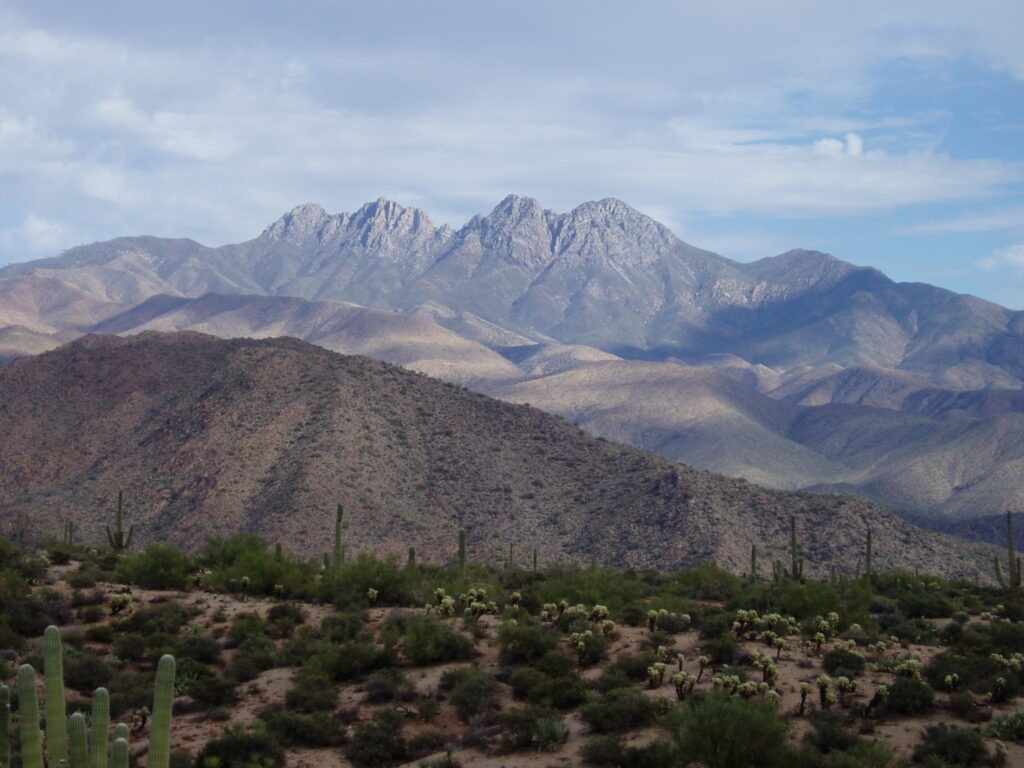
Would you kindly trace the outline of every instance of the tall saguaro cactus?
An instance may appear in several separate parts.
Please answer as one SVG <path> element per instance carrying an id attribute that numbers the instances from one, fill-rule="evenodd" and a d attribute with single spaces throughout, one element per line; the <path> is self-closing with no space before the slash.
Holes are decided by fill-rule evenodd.
<path id="1" fill-rule="evenodd" d="M 344 559 L 344 553 L 342 541 L 343 505 L 339 503 L 336 509 L 336 517 L 334 535 L 333 558 L 333 565 L 338 568 L 342 563 Z"/>
<path id="2" fill-rule="evenodd" d="M 19 669 L 17 678 L 20 724 L 19 729 L 22 763 L 25 768 L 43 768 L 43 753 L 38 696 L 36 686 L 36 676 L 34 668 L 30 665 L 22 665 Z"/>
<path id="3" fill-rule="evenodd" d="M 169 768 L 170 756 L 170 734 L 175 668 L 175 660 L 173 656 L 164 654 L 159 661 L 157 670 L 148 758 L 148 768 Z"/>
<path id="4" fill-rule="evenodd" d="M 118 494 L 115 512 L 115 528 L 112 532 L 109 526 L 106 527 L 107 536 L 109 545 L 116 553 L 124 552 L 130 548 L 135 526 L 131 525 L 126 536 L 123 529 L 123 491 L 119 491 Z"/>
<path id="5" fill-rule="evenodd" d="M 108 748 L 107 739 L 110 717 L 110 700 L 109 693 L 106 688 L 102 687 L 96 689 L 93 695 L 91 713 L 91 755 L 90 762 L 91 768 L 108 768 Z"/>
<path id="6" fill-rule="evenodd" d="M 62 650 L 60 630 L 52 625 L 47 627 L 44 633 L 43 646 L 47 751 L 47 760 L 55 765 L 60 761 L 68 759 L 67 740 L 67 717 L 66 713 Z"/>
<path id="7" fill-rule="evenodd" d="M 874 576 L 873 565 L 873 552 L 872 529 L 868 527 L 867 532 L 866 544 L 865 563 L 865 574 L 870 582 Z"/>
<path id="8" fill-rule="evenodd" d="M 129 768 L 129 744 L 127 739 L 123 738 L 116 738 L 113 743 L 111 754 L 111 758 L 112 768 Z"/>
<path id="9" fill-rule="evenodd" d="M 69 717 L 67 727 L 70 739 L 70 768 L 88 768 L 88 745 L 87 726 L 85 716 L 80 712 L 76 712 Z"/>
<path id="10" fill-rule="evenodd" d="M 459 576 L 462 581 L 466 581 L 466 533 L 465 529 L 459 529 L 458 550 L 458 568 Z"/>
<path id="11" fill-rule="evenodd" d="M 3 768 L 9 768 L 11 755 L 10 726 L 10 690 L 5 684 L 0 684 L 0 765 Z"/>
<path id="12" fill-rule="evenodd" d="M 791 577 L 799 581 L 803 582 L 803 569 L 804 563 L 803 559 L 799 557 L 799 550 L 797 538 L 797 532 L 795 516 L 790 515 L 790 543 L 791 565 Z"/>

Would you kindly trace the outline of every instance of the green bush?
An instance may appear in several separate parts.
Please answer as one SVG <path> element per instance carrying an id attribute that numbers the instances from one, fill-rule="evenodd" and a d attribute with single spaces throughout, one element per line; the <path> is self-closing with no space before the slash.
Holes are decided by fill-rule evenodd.
<path id="1" fill-rule="evenodd" d="M 293 677 L 293 686 L 286 692 L 285 706 L 288 711 L 308 714 L 320 711 L 332 711 L 337 703 L 337 689 L 330 681 L 323 677 L 315 675 L 304 674 Z"/>
<path id="2" fill-rule="evenodd" d="M 518 621 L 503 623 L 499 628 L 500 661 L 504 664 L 531 664 L 558 646 L 558 636 L 551 631 L 533 622 Z"/>
<path id="3" fill-rule="evenodd" d="M 312 563 L 300 560 L 286 553 L 280 559 L 268 547 L 268 543 L 255 534 L 239 533 L 229 537 L 214 537 L 208 538 L 199 557 L 199 563 L 214 572 L 208 578 L 209 585 L 215 588 L 234 591 L 238 589 L 243 579 L 248 580 L 247 593 L 271 596 L 279 594 L 278 586 L 283 587 L 283 595 L 291 599 L 303 599 L 312 597 L 315 569 Z"/>
<path id="4" fill-rule="evenodd" d="M 779 715 L 775 706 L 766 700 L 758 698 L 747 700 L 717 691 L 702 698 L 694 697 L 689 707 L 679 710 L 673 723 L 672 733 L 680 753 L 689 761 L 702 762 L 709 768 L 788 768 L 796 763 L 795 751 L 788 742 L 788 723 Z"/>
<path id="5" fill-rule="evenodd" d="M 961 766 L 965 768 L 979 764 L 987 758 L 988 754 L 980 734 L 973 730 L 941 723 L 927 727 L 921 742 L 914 749 L 913 756 L 914 762 L 925 762 L 938 757 L 942 765 Z"/>
<path id="6" fill-rule="evenodd" d="M 659 740 L 641 747 L 625 746 L 620 735 L 601 735 L 589 739 L 580 750 L 581 755 L 588 764 L 602 766 L 612 766 L 616 768 L 673 768 L 678 765 L 677 756 L 671 745 Z"/>
<path id="7" fill-rule="evenodd" d="M 201 766 L 211 764 L 211 759 L 217 759 L 219 768 L 249 768 L 257 764 L 264 768 L 278 768 L 284 763 L 284 754 L 280 745 L 264 726 L 248 730 L 238 724 L 227 726 L 222 736 L 207 743 L 197 756 L 196 765 Z"/>
<path id="8" fill-rule="evenodd" d="M 926 714 L 932 711 L 934 704 L 934 695 L 932 689 L 922 681 L 906 677 L 898 677 L 888 688 L 888 697 L 885 705 L 888 710 L 897 714 L 912 715 Z"/>
<path id="9" fill-rule="evenodd" d="M 209 635 L 198 631 L 193 631 L 181 636 L 175 646 L 174 655 L 179 659 L 189 659 L 206 664 L 215 663 L 220 659 L 221 650 L 219 642 Z"/>
<path id="10" fill-rule="evenodd" d="M 365 620 L 356 612 L 345 612 L 330 615 L 324 618 L 321 624 L 321 632 L 327 640 L 337 643 L 355 640 L 365 627 Z"/>
<path id="11" fill-rule="evenodd" d="M 185 685 L 183 692 L 197 701 L 211 708 L 226 706 L 238 699 L 235 687 L 232 681 L 224 677 L 210 673 L 203 675 L 198 675 Z"/>
<path id="12" fill-rule="evenodd" d="M 503 751 L 510 752 L 533 748 L 542 751 L 554 748 L 566 740 L 567 730 L 560 716 L 556 713 L 540 707 L 530 707 L 509 710 L 497 716 L 495 722 L 499 729 L 499 743 Z"/>
<path id="13" fill-rule="evenodd" d="M 152 543 L 140 552 L 124 556 L 118 565 L 116 573 L 118 579 L 148 589 L 166 590 L 173 589 L 180 590 L 188 587 L 190 572 L 195 568 L 192 558 L 175 546 Z"/>
<path id="14" fill-rule="evenodd" d="M 634 688 L 620 688 L 609 691 L 600 699 L 581 708 L 580 715 L 592 730 L 599 733 L 618 733 L 646 726 L 652 723 L 658 714 L 658 706 L 655 701 Z"/>
<path id="15" fill-rule="evenodd" d="M 360 768 L 386 768 L 406 760 L 408 753 L 408 745 L 401 732 L 403 716 L 394 710 L 381 710 L 376 713 L 372 721 L 357 728 L 349 742 L 345 747 L 345 754 L 352 763 Z"/>
<path id="16" fill-rule="evenodd" d="M 442 662 L 459 661 L 471 659 L 476 655 L 472 641 L 455 631 L 448 625 L 431 616 L 415 616 L 408 622 L 404 634 L 403 653 L 418 666 Z"/>
<path id="17" fill-rule="evenodd" d="M 417 605 L 423 602 L 414 592 L 414 571 L 404 567 L 394 555 L 382 560 L 363 552 L 356 561 L 328 569 L 317 588 L 319 598 L 343 609 L 365 607 L 368 603 L 368 590 L 373 589 L 377 591 L 377 604 L 394 606 Z"/>
<path id="18" fill-rule="evenodd" d="M 129 616 L 121 620 L 115 625 L 120 632 L 135 632 L 145 636 L 160 634 L 171 635 L 178 633 L 182 627 L 187 625 L 191 612 L 186 606 L 174 600 L 170 600 L 138 609 Z"/>
<path id="19" fill-rule="evenodd" d="M 1018 712 L 1013 714 L 996 716 L 985 726 L 984 731 L 985 735 L 1007 741 L 1024 741 L 1024 712 Z"/>
<path id="20" fill-rule="evenodd" d="M 865 659 L 857 653 L 844 649 L 834 649 L 825 653 L 822 660 L 822 665 L 826 672 L 834 677 L 843 676 L 853 679 L 862 673 L 866 663 Z"/>
<path id="21" fill-rule="evenodd" d="M 328 647 L 310 658 L 305 667 L 312 672 L 321 674 L 334 682 L 346 682 L 357 678 L 374 669 L 384 666 L 385 659 L 374 645 L 363 642 L 352 642 L 344 645 Z"/>
<path id="22" fill-rule="evenodd" d="M 441 687 L 450 691 L 450 698 L 460 718 L 467 723 L 484 715 L 495 700 L 498 692 L 498 683 L 492 676 L 474 667 L 460 667 L 448 671 L 442 676 Z"/>
<path id="23" fill-rule="evenodd" d="M 239 647 L 247 640 L 251 638 L 265 638 L 269 637 L 267 633 L 268 627 L 267 622 L 255 613 L 243 612 L 235 616 L 228 635 L 228 647 Z"/>
<path id="24" fill-rule="evenodd" d="M 415 698 L 415 689 L 402 671 L 396 668 L 390 667 L 373 673 L 368 677 L 364 685 L 364 689 L 366 693 L 366 702 L 371 703 L 379 703 L 389 701 L 407 702 Z"/>
<path id="25" fill-rule="evenodd" d="M 259 717 L 266 725 L 267 731 L 284 747 L 301 747 L 322 748 L 342 746 L 345 740 L 345 733 L 341 722 L 326 712 L 319 711 L 306 715 L 284 710 L 279 707 L 270 707 L 260 712 Z"/>

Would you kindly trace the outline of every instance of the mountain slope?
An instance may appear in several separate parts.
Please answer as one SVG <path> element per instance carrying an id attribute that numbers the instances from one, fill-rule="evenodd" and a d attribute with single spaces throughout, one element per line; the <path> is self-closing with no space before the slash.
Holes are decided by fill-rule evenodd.
<path id="1" fill-rule="evenodd" d="M 796 514 L 810 568 L 820 574 L 833 564 L 846 573 L 855 570 L 867 526 L 874 531 L 879 567 L 918 562 L 945 574 L 984 575 L 986 551 L 921 531 L 867 502 L 837 497 L 775 493 L 592 438 L 568 423 L 531 408 L 510 405 L 363 357 L 346 357 L 291 339 L 221 341 L 195 333 L 147 334 L 129 338 L 88 336 L 39 357 L 18 360 L 0 372 L 0 467 L 0 511 L 7 525 L 24 513 L 38 533 L 56 531 L 67 516 L 78 519 L 84 538 L 97 540 L 112 498 L 124 488 L 142 542 L 167 538 L 194 546 L 205 536 L 246 528 L 314 554 L 326 549 L 333 504 L 345 503 L 349 543 L 356 549 L 398 552 L 413 544 L 428 558 L 448 558 L 459 526 L 467 528 L 478 556 L 500 556 L 512 542 L 522 554 L 536 546 L 544 558 L 591 558 L 622 565 L 669 567 L 707 557 L 741 570 L 753 540 L 770 559 L 785 553 L 789 514 Z"/>

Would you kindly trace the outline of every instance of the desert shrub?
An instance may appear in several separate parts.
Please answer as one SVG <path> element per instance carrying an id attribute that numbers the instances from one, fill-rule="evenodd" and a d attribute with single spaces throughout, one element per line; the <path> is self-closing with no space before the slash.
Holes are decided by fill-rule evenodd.
<path id="1" fill-rule="evenodd" d="M 558 638 L 554 633 L 538 624 L 530 622 L 505 622 L 499 628 L 499 637 L 500 659 L 503 664 L 529 664 L 539 659 L 558 646 Z"/>
<path id="2" fill-rule="evenodd" d="M 274 667 L 277 659 L 276 649 L 272 640 L 267 637 L 255 635 L 245 640 L 239 647 L 227 670 L 228 676 L 237 682 L 243 682 L 252 679 L 260 673 Z"/>
<path id="3" fill-rule="evenodd" d="M 730 633 L 720 635 L 704 643 L 701 647 L 702 653 L 708 656 L 713 664 L 720 665 L 734 664 L 739 658 L 739 647 L 735 637 Z"/>
<path id="4" fill-rule="evenodd" d="M 834 677 L 843 676 L 853 679 L 862 673 L 866 663 L 864 658 L 855 652 L 844 649 L 834 649 L 825 653 L 822 660 L 822 665 L 826 672 Z"/>
<path id="5" fill-rule="evenodd" d="M 287 598 L 298 599 L 312 597 L 315 569 L 311 563 L 300 560 L 286 553 L 279 558 L 268 547 L 267 542 L 253 533 L 239 533 L 228 537 L 212 537 L 207 539 L 198 559 L 200 564 L 213 571 L 208 578 L 209 585 L 219 589 L 236 590 L 245 579 L 248 585 L 246 591 L 252 594 L 277 595 L 279 586 Z"/>
<path id="6" fill-rule="evenodd" d="M 118 579 L 148 589 L 184 589 L 188 586 L 190 573 L 194 568 L 194 562 L 190 556 L 175 546 L 152 543 L 139 553 L 125 555 L 118 564 L 116 572 Z"/>
<path id="7" fill-rule="evenodd" d="M 108 624 L 95 624 L 86 629 L 85 634 L 87 640 L 91 642 L 104 643 L 112 643 L 114 636 L 113 628 Z"/>
<path id="8" fill-rule="evenodd" d="M 65 685 L 74 690 L 84 693 L 90 693 L 98 687 L 107 685 L 111 678 L 112 670 L 101 657 L 93 653 L 73 651 L 69 649 L 65 651 L 63 663 Z"/>
<path id="9" fill-rule="evenodd" d="M 394 606 L 411 605 L 419 603 L 414 591 L 414 572 L 404 567 L 395 556 L 379 559 L 363 552 L 355 562 L 345 563 L 328 570 L 317 588 L 319 598 L 342 609 L 358 608 L 367 605 L 369 588 L 377 591 L 377 604 Z"/>
<path id="10" fill-rule="evenodd" d="M 925 762 L 938 757 L 942 765 L 961 766 L 967 768 L 979 764 L 987 758 L 987 751 L 980 734 L 973 730 L 949 725 L 944 722 L 927 727 L 921 742 L 914 749 L 913 756 L 914 762 Z"/>
<path id="11" fill-rule="evenodd" d="M 903 592 L 897 599 L 897 604 L 901 612 L 909 618 L 925 618 L 929 619 L 950 617 L 954 613 L 955 607 L 951 600 L 939 591 L 932 589 L 920 589 Z"/>
<path id="12" fill-rule="evenodd" d="M 653 722 L 658 713 L 658 707 L 655 701 L 634 688 L 620 688 L 609 691 L 600 699 L 581 708 L 580 713 L 582 718 L 596 733 L 619 733 L 648 725 Z"/>
<path id="13" fill-rule="evenodd" d="M 888 688 L 888 697 L 885 705 L 888 710 L 897 714 L 912 715 L 926 714 L 932 711 L 934 704 L 934 695 L 932 689 L 922 681 L 906 677 L 898 677 Z"/>
<path id="14" fill-rule="evenodd" d="M 345 682 L 359 677 L 366 673 L 384 665 L 382 655 L 372 644 L 363 642 L 352 642 L 344 645 L 328 647 L 309 659 L 304 667 L 312 672 L 320 674 L 335 682 Z"/>
<path id="15" fill-rule="evenodd" d="M 421 758 L 429 754 L 437 751 L 445 747 L 447 740 L 445 734 L 435 729 L 429 729 L 424 731 L 420 731 L 410 736 L 407 742 L 408 757 L 411 759 Z M 443 762 L 442 764 L 447 767 L 447 762 Z M 423 766 L 422 762 L 419 766 Z"/>
<path id="16" fill-rule="evenodd" d="M 451 627 L 435 618 L 428 616 L 416 616 L 411 619 L 405 628 L 403 650 L 404 654 L 418 666 L 442 662 L 466 660 L 473 658 L 475 654 L 473 643 L 466 637 L 454 631 Z"/>
<path id="17" fill-rule="evenodd" d="M 805 735 L 804 743 L 820 753 L 824 754 L 849 751 L 862 740 L 847 727 L 847 718 L 839 713 L 828 711 L 815 711 L 809 718 L 813 728 Z"/>
<path id="18" fill-rule="evenodd" d="M 993 678 L 1000 673 L 1000 666 L 986 656 L 984 657 L 973 654 L 963 656 L 946 650 L 932 659 L 925 668 L 925 678 L 936 690 L 947 690 L 946 678 L 955 674 L 957 683 L 953 689 L 959 691 L 970 690 L 978 693 L 991 691 Z"/>
<path id="19" fill-rule="evenodd" d="M 575 650 L 580 667 L 587 667 L 598 663 L 606 658 L 609 641 L 603 634 L 597 632 L 583 633 L 581 640 L 576 641 Z"/>
<path id="20" fill-rule="evenodd" d="M 105 616 L 105 612 L 101 605 L 88 605 L 80 609 L 79 617 L 82 622 L 88 624 L 92 624 L 101 621 Z"/>
<path id="21" fill-rule="evenodd" d="M 221 768 L 248 768 L 257 764 L 264 768 L 278 768 L 284 763 L 284 754 L 281 746 L 265 726 L 248 730 L 241 725 L 235 724 L 227 727 L 220 738 L 207 742 L 196 758 L 196 766 L 216 764 Z M 219 761 L 214 763 L 211 759 Z"/>
<path id="22" fill-rule="evenodd" d="M 134 662 L 140 661 L 145 657 L 147 645 L 146 637 L 138 633 L 130 633 L 120 635 L 114 640 L 112 648 L 113 653 L 116 657 L 125 661 Z"/>
<path id="23" fill-rule="evenodd" d="M 235 687 L 232 681 L 224 677 L 209 672 L 205 674 L 197 674 L 185 684 L 183 692 L 197 701 L 208 707 L 220 707 L 233 703 L 237 698 Z"/>
<path id="24" fill-rule="evenodd" d="M 326 641 L 318 639 L 318 633 L 312 628 L 308 626 L 303 626 L 291 637 L 286 640 L 278 651 L 276 658 L 276 666 L 287 667 L 301 666 L 314 655 L 325 649 Z"/>
<path id="25" fill-rule="evenodd" d="M 473 667 L 468 667 L 460 676 L 458 682 L 451 686 L 450 699 L 460 718 L 467 723 L 484 715 L 496 699 L 498 692 L 498 683 L 492 676 Z"/>
<path id="26" fill-rule="evenodd" d="M 357 728 L 345 748 L 345 754 L 352 763 L 360 768 L 385 768 L 404 761 L 408 755 L 408 744 L 401 734 L 403 715 L 393 710 L 382 710 L 375 713 L 373 720 Z"/>
<path id="27" fill-rule="evenodd" d="M 741 579 L 728 571 L 711 563 L 703 563 L 691 567 L 679 572 L 673 580 L 674 587 L 685 596 L 695 600 L 727 601 L 739 594 L 742 588 L 742 583 Z"/>
<path id="28" fill-rule="evenodd" d="M 616 768 L 672 768 L 678 764 L 676 752 L 669 743 L 659 740 L 641 747 L 623 745 L 622 736 L 612 735 L 600 735 L 589 739 L 580 750 L 580 754 L 588 764 L 602 766 L 612 766 Z"/>
<path id="29" fill-rule="evenodd" d="M 304 674 L 293 677 L 293 686 L 286 692 L 285 705 L 290 712 L 308 713 L 333 710 L 337 703 L 337 689 L 331 682 L 323 677 L 315 675 Z"/>
<path id="30" fill-rule="evenodd" d="M 173 654 L 179 659 L 189 659 L 206 664 L 214 663 L 219 660 L 221 651 L 218 641 L 209 635 L 198 631 L 193 631 L 179 637 Z"/>
<path id="31" fill-rule="evenodd" d="M 670 728 L 680 753 L 689 761 L 702 762 L 709 768 L 788 768 L 796 763 L 794 751 L 788 741 L 788 723 L 779 715 L 775 706 L 766 700 L 758 698 L 747 700 L 716 691 L 702 698 L 693 697 L 689 707 L 678 710 Z"/>
<path id="32" fill-rule="evenodd" d="M 98 576 L 97 572 L 92 570 L 80 570 L 67 575 L 65 580 L 73 589 L 89 589 L 95 587 Z"/>
<path id="33" fill-rule="evenodd" d="M 901 641 L 916 643 L 930 642 L 937 639 L 938 633 L 934 624 L 926 619 L 916 618 L 910 619 L 899 613 L 882 613 L 875 618 L 884 635 L 896 636 Z"/>
<path id="34" fill-rule="evenodd" d="M 1024 712 L 1018 712 L 1013 714 L 996 716 L 984 727 L 984 735 L 1007 741 L 1024 741 Z"/>
<path id="35" fill-rule="evenodd" d="M 176 634 L 189 620 L 191 613 L 187 607 L 176 601 L 171 600 L 141 608 L 117 622 L 116 627 L 120 632 L 135 632 L 145 636 L 157 634 L 163 634 L 167 635 Z"/>
<path id="36" fill-rule="evenodd" d="M 365 620 L 356 612 L 345 612 L 330 615 L 324 618 L 321 625 L 321 632 L 328 641 L 335 642 L 345 642 L 356 639 L 365 626 Z"/>
<path id="37" fill-rule="evenodd" d="M 153 698 L 153 675 L 149 675 L 130 669 L 120 669 L 113 674 L 107 686 L 110 693 L 110 717 L 115 718 L 128 710 L 152 706 Z"/>
<path id="38" fill-rule="evenodd" d="M 320 711 L 309 714 L 301 714 L 276 707 L 269 707 L 261 712 L 258 718 L 266 724 L 267 731 L 284 747 L 297 747 L 325 748 L 339 746 L 344 743 L 345 733 L 341 722 L 327 713 Z"/>
<path id="39" fill-rule="evenodd" d="M 366 693 L 366 702 L 371 703 L 378 703 L 388 701 L 409 701 L 415 698 L 415 689 L 401 670 L 391 667 L 372 673 L 367 679 L 364 685 Z"/>
<path id="40" fill-rule="evenodd" d="M 550 749 L 565 741 L 567 730 L 560 716 L 553 711 L 538 707 L 529 707 L 509 710 L 498 715 L 494 721 L 499 729 L 499 742 L 502 750 L 510 752 L 533 748 L 542 751 Z"/>
<path id="41" fill-rule="evenodd" d="M 244 612 L 236 615 L 232 623 L 228 636 L 228 647 L 239 647 L 247 640 L 251 638 L 266 638 L 268 626 L 266 621 L 254 613 Z"/>

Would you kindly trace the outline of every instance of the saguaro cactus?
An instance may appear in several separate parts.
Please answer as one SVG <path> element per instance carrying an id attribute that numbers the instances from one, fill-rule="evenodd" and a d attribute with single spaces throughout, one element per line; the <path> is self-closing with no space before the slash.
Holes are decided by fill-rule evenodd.
<path id="1" fill-rule="evenodd" d="M 10 690 L 5 684 L 0 684 L 0 765 L 3 768 L 9 768 L 10 764 L 11 750 L 10 731 Z"/>
<path id="2" fill-rule="evenodd" d="M 175 658 L 170 655 L 163 655 L 158 663 L 152 713 L 152 720 L 148 758 L 148 768 L 169 768 L 170 756 L 170 734 L 175 668 Z"/>
<path id="3" fill-rule="evenodd" d="M 873 557 L 872 534 L 871 528 L 867 528 L 865 562 L 865 574 L 869 580 L 872 580 L 874 575 L 873 568 Z"/>
<path id="4" fill-rule="evenodd" d="M 116 738 L 113 743 L 111 754 L 111 758 L 112 768 L 129 768 L 129 744 L 127 739 L 123 738 Z"/>
<path id="5" fill-rule="evenodd" d="M 752 543 L 750 551 L 750 571 L 749 575 L 752 581 L 758 581 L 757 562 L 757 549 L 756 544 Z"/>
<path id="6" fill-rule="evenodd" d="M 68 719 L 67 728 L 70 739 L 70 768 L 88 768 L 88 745 L 87 726 L 85 716 L 80 712 L 75 712 Z"/>
<path id="7" fill-rule="evenodd" d="M 67 740 L 67 721 L 63 675 L 62 650 L 60 630 L 52 625 L 45 628 L 43 644 L 47 752 L 47 760 L 55 765 L 60 761 L 68 759 Z"/>
<path id="8" fill-rule="evenodd" d="M 19 731 L 23 768 L 43 768 L 43 759 L 42 738 L 40 730 L 40 716 L 35 671 L 31 665 L 22 665 L 19 669 L 17 678 L 20 722 Z"/>
<path id="9" fill-rule="evenodd" d="M 344 560 L 344 551 L 342 541 L 343 505 L 339 503 L 336 509 L 336 518 L 334 536 L 333 559 L 333 563 L 337 568 Z"/>
<path id="10" fill-rule="evenodd" d="M 108 745 L 107 741 L 110 717 L 109 712 L 110 697 L 106 688 L 101 687 L 96 689 L 93 695 L 91 713 L 91 768 L 108 768 Z"/>
<path id="11" fill-rule="evenodd" d="M 459 576 L 462 581 L 465 581 L 466 577 L 466 533 L 465 529 L 459 529 L 458 550 L 458 568 Z"/>
<path id="12" fill-rule="evenodd" d="M 119 491 L 118 494 L 115 512 L 115 528 L 112 532 L 109 526 L 106 527 L 106 531 L 109 545 L 116 553 L 124 552 L 130 548 L 135 526 L 131 525 L 126 536 L 123 529 L 123 491 Z"/>
<path id="13" fill-rule="evenodd" d="M 799 557 L 799 549 L 797 539 L 797 532 L 795 516 L 790 515 L 790 533 L 791 577 L 799 581 L 803 582 L 803 568 L 804 564 L 803 559 Z"/>

